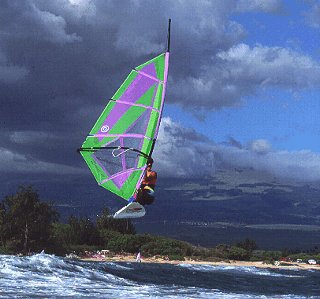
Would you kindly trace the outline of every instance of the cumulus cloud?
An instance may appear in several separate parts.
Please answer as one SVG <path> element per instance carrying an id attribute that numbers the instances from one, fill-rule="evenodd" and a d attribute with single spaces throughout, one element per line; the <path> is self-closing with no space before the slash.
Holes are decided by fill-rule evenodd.
<path id="1" fill-rule="evenodd" d="M 161 175 L 172 177 L 201 177 L 213 174 L 214 170 L 214 162 L 213 153 L 210 141 L 204 136 L 189 128 L 186 128 L 166 117 L 164 117 L 161 123 L 159 134 L 153 156 L 155 161 L 155 166 Z"/>
<path id="2" fill-rule="evenodd" d="M 292 50 L 278 47 L 267 47 L 259 45 L 252 48 L 245 44 L 241 43 L 232 47 L 226 51 L 221 51 L 211 58 L 211 64 L 203 66 L 201 74 L 197 77 L 191 76 L 181 79 L 173 83 L 176 87 L 174 91 L 175 98 L 177 103 L 183 100 L 183 105 L 188 106 L 198 105 L 212 109 L 219 109 L 223 107 L 239 105 L 243 97 L 255 94 L 258 90 L 262 90 L 268 88 L 278 88 L 292 91 L 296 91 L 308 88 L 315 88 L 320 86 L 320 64 L 308 56 L 299 53 Z"/>
<path id="3" fill-rule="evenodd" d="M 271 145 L 268 140 L 262 139 L 258 139 L 253 141 L 250 144 L 250 148 L 254 153 L 261 154 L 265 154 L 271 151 Z"/>
<path id="4" fill-rule="evenodd" d="M 236 10 L 240 12 L 249 12 L 253 11 L 260 12 L 274 13 L 278 13 L 283 11 L 283 7 L 282 2 L 281 0 L 239 0 L 238 2 L 237 0 L 237 5 Z"/>
<path id="5" fill-rule="evenodd" d="M 222 144 L 217 144 L 195 131 L 185 127 L 173 121 L 169 118 L 164 118 L 161 124 L 158 141 L 154 153 L 154 168 L 158 170 L 159 175 L 173 177 L 194 177 L 213 176 L 217 168 L 224 167 L 252 168 L 256 171 L 268 172 L 277 178 L 288 179 L 294 179 L 298 181 L 316 181 L 320 180 L 320 154 L 305 150 L 301 151 L 280 151 L 272 150 L 272 145 L 268 140 L 262 139 L 253 140 L 248 146 L 241 146 L 240 143 L 232 138 L 228 145 Z"/>
<path id="6" fill-rule="evenodd" d="M 311 7 L 306 13 L 305 11 L 305 17 L 306 23 L 312 27 L 317 28 L 319 28 L 320 26 L 320 5 L 318 2 L 314 2 Z"/>
<path id="7" fill-rule="evenodd" d="M 295 89 L 313 87 L 319 86 L 320 64 L 309 57 L 296 52 L 292 50 L 278 47 L 266 47 L 259 45 L 252 48 L 244 44 L 240 44 L 233 47 L 227 51 L 218 53 L 217 57 L 227 64 L 228 69 L 225 78 L 234 81 L 239 81 L 239 78 L 245 76 L 243 80 L 249 82 L 256 88 L 258 84 L 264 86 L 272 86 L 290 89 Z"/>
<path id="8" fill-rule="evenodd" d="M 235 167 L 242 167 L 246 168 L 249 167 L 257 171 L 265 171 L 277 178 L 288 179 L 293 179 L 299 181 L 311 182 L 320 180 L 320 154 L 305 150 L 301 151 L 270 151 L 263 154 L 257 153 L 251 149 L 243 149 L 228 147 L 216 147 L 215 150 L 223 162 Z"/>

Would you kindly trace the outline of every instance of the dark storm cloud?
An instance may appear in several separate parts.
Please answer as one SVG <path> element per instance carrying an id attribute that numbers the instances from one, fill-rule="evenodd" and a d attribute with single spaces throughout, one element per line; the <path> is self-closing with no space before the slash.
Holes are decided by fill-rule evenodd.
<path id="1" fill-rule="evenodd" d="M 3 151 L 31 161 L 37 159 L 42 162 L 61 164 L 72 166 L 83 163 L 78 156 L 74 154 L 110 97 L 128 73 L 131 67 L 135 66 L 165 49 L 167 19 L 172 16 L 176 25 L 172 29 L 174 52 L 184 54 L 176 56 L 172 76 L 179 80 L 187 72 L 197 73 L 206 62 L 206 58 L 202 53 L 216 51 L 215 49 L 226 49 L 238 40 L 243 31 L 239 24 L 230 23 L 227 18 L 234 3 L 230 1 L 213 5 L 209 2 L 188 1 L 184 3 L 175 1 L 128 1 L 125 6 L 117 1 L 70 1 L 64 0 L 50 1 L 0 1 L 0 79 L 1 105 L 0 116 L 2 128 L 1 132 Z M 183 98 L 172 100 L 183 103 Z M 195 55 L 202 58 L 194 59 Z"/>
<path id="2" fill-rule="evenodd" d="M 65 169 L 67 173 L 76 173 L 75 167 L 83 168 L 83 162 L 74 150 L 79 147 L 107 102 L 133 67 L 142 63 L 165 49 L 168 17 L 172 18 L 171 60 L 167 104 L 174 103 L 190 109 L 196 107 L 198 112 L 238 105 L 242 97 L 254 93 L 257 87 L 279 86 L 290 89 L 293 85 L 301 88 L 319 85 L 319 65 L 311 59 L 287 49 L 269 48 L 261 46 L 251 47 L 241 43 L 246 34 L 244 26 L 230 19 L 231 14 L 254 11 L 277 13 L 281 10 L 280 1 L 177 1 L 173 0 L 157 1 L 119 1 L 59 0 L 53 1 L 31 0 L 9 0 L 0 2 L 0 106 L 1 140 L 0 151 L 2 158 L 1 171 L 44 171 L 58 173 L 60 169 Z M 192 130 L 184 128 L 178 141 L 189 140 L 196 145 L 195 149 L 203 151 L 203 155 L 194 154 L 192 147 L 187 150 L 189 159 L 195 166 L 202 156 L 205 164 L 210 154 L 202 145 L 209 141 Z M 293 62 L 297 70 L 286 77 L 286 71 Z M 168 134 L 176 135 L 177 126 L 167 126 Z M 282 69 L 277 78 L 272 75 Z M 190 173 L 191 169 L 180 171 L 186 174 Z"/>
<path id="3" fill-rule="evenodd" d="M 0 47 L 0 83 L 7 84 L 13 83 L 24 78 L 28 73 L 28 71 L 25 67 L 21 66 L 12 65 L 12 63 L 7 59 L 6 55 L 2 52 Z"/>
<path id="4" fill-rule="evenodd" d="M 10 75 L 11 80 L 4 81 L 4 71 L 0 75 L 1 107 L 2 141 L 6 148 L 16 154 L 21 155 L 30 161 L 35 157 L 40 161 L 51 163 L 74 165 L 78 160 L 74 154 L 85 135 L 83 128 L 90 129 L 86 124 L 95 120 L 90 117 L 91 111 L 95 111 L 94 118 L 101 110 L 101 104 L 106 96 L 104 92 L 108 73 L 106 64 L 98 61 L 102 57 L 103 61 L 107 61 L 107 53 L 93 36 L 92 32 L 86 33 L 86 25 L 80 22 L 76 23 L 83 15 L 75 7 L 76 16 L 72 15 L 72 8 L 70 2 L 66 1 L 48 2 L 48 8 L 38 5 L 44 1 L 10 1 L 6 3 L 1 1 L 0 16 L 2 27 L 0 48 L 4 58 L 0 59 L 0 72 L 5 67 L 16 73 L 15 77 Z M 58 15 L 55 10 L 59 8 L 63 11 L 63 7 L 67 8 L 64 15 Z M 100 110 L 95 106 L 94 101 L 100 101 Z M 68 154 L 62 156 L 63 151 Z M 101 37 L 102 43 L 106 42 Z M 62 165 L 57 165 L 58 170 Z"/>

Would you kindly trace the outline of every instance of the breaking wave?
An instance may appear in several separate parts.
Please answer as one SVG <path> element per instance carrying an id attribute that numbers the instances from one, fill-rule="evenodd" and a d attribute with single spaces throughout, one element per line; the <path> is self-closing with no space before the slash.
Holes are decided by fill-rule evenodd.
<path id="1" fill-rule="evenodd" d="M 303 271 L 298 271 L 293 279 L 287 271 L 277 272 L 249 267 L 226 267 L 206 265 L 196 265 L 182 264 L 178 265 L 118 262 L 87 262 L 68 259 L 42 253 L 27 257 L 21 257 L 6 255 L 0 255 L 0 298 L 94 298 L 223 298 L 316 298 L 320 279 L 318 271 L 311 272 Z M 278 288 L 274 288 L 275 278 L 277 282 Z M 264 286 L 264 291 L 259 287 L 262 282 Z M 301 286 L 300 290 L 291 286 Z M 302 286 L 308 281 L 305 290 Z"/>

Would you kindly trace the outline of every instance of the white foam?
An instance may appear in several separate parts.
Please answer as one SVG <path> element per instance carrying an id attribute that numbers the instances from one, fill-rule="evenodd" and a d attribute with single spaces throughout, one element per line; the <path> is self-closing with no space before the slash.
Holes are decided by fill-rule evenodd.
<path id="1" fill-rule="evenodd" d="M 130 268 L 130 263 L 126 263 L 127 266 L 125 266 L 112 262 L 106 262 L 107 265 L 109 265 L 114 268 L 125 270 L 129 270 L 130 271 L 135 269 L 131 267 Z"/>
<path id="2" fill-rule="evenodd" d="M 214 272 L 223 271 L 228 272 L 249 273 L 255 275 L 267 276 L 282 277 L 302 277 L 299 275 L 290 275 L 278 273 L 268 269 L 264 269 L 255 267 L 245 266 L 220 266 L 205 264 L 178 264 L 177 266 L 185 268 L 192 271 L 209 272 Z"/>
<path id="3" fill-rule="evenodd" d="M 143 298 L 172 298 L 176 299 L 185 298 L 223 298 L 227 299 L 248 298 L 279 298 L 279 296 L 257 296 L 248 294 L 226 293 L 220 290 L 216 289 L 201 288 L 196 286 L 188 286 L 174 285 L 174 281 L 169 285 L 165 285 L 150 283 L 142 283 L 138 281 L 134 281 L 108 273 L 107 267 L 115 268 L 124 274 L 135 269 L 131 263 L 124 264 L 112 263 L 88 263 L 66 260 L 62 258 L 42 253 L 29 257 L 0 256 L 0 298 L 16 297 L 29 298 L 34 298 L 35 294 L 48 298 L 63 298 L 68 297 L 79 298 L 83 297 L 96 298 L 124 298 L 128 299 Z M 277 273 L 271 273 L 266 270 L 262 270 L 250 267 L 242 267 L 182 264 L 177 267 L 183 267 L 193 272 L 202 271 L 210 272 L 225 271 L 243 273 L 248 273 L 251 275 L 274 275 Z M 286 299 L 304 298 L 300 296 L 289 295 L 280 297 Z"/>

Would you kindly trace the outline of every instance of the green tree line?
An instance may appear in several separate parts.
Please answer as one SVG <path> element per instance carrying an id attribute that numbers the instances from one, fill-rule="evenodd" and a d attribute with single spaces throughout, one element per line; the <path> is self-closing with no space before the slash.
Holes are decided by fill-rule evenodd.
<path id="1" fill-rule="evenodd" d="M 135 253 L 139 250 L 146 256 L 166 256 L 170 259 L 178 259 L 183 260 L 185 256 L 196 260 L 198 259 L 212 261 L 232 259 L 237 260 L 259 260 L 270 261 L 277 260 L 282 256 L 290 256 L 290 252 L 270 251 L 259 250 L 254 240 L 247 239 L 232 245 L 221 244 L 213 248 L 206 248 L 192 245 L 186 242 L 164 237 L 147 234 L 136 234 L 134 226 L 130 220 L 122 219 L 114 219 L 109 213 L 108 209 L 104 209 L 94 222 L 87 218 L 71 216 L 66 223 L 59 222 L 59 215 L 52 203 L 41 202 L 38 194 L 32 186 L 20 186 L 15 195 L 7 196 L 0 203 L 0 253 L 12 254 L 21 253 L 26 254 L 43 251 L 60 255 L 72 252 L 79 254 L 86 251 L 100 250 L 104 249 L 116 253 Z M 295 253 L 295 256 L 312 257 L 320 259 L 319 252 L 315 251 L 308 255 L 301 253 Z"/>

